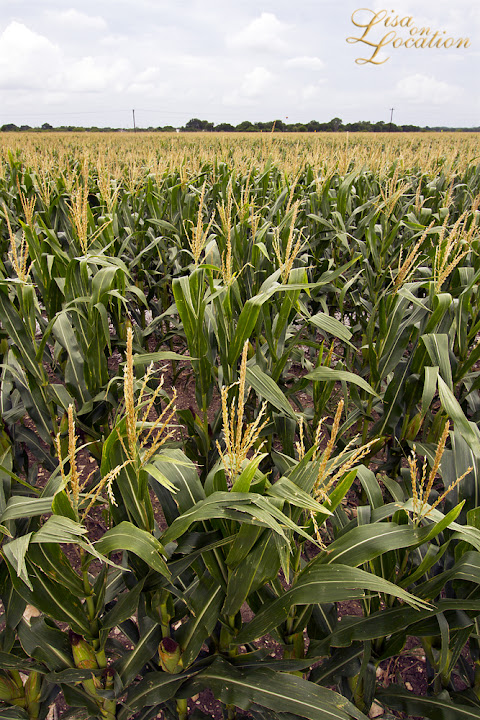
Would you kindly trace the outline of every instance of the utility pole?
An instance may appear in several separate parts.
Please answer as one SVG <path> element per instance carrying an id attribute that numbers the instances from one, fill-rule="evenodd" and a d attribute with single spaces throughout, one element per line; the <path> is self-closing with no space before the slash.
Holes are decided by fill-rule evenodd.
<path id="1" fill-rule="evenodd" d="M 135 110 L 133 108 L 132 112 L 133 118 L 133 127 L 135 133 L 136 131 L 135 114 Z"/>
<path id="2" fill-rule="evenodd" d="M 390 108 L 391 112 L 390 123 L 389 128 L 389 132 L 391 132 L 392 127 L 392 123 L 394 108 Z"/>

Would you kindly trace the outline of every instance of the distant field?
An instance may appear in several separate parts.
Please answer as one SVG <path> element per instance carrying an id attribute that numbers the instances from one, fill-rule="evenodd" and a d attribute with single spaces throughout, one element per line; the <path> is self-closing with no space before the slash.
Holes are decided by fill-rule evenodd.
<path id="1" fill-rule="evenodd" d="M 120 164 L 136 162 L 151 162 L 153 171 L 162 171 L 184 161 L 189 163 L 189 172 L 196 172 L 202 163 L 223 161 L 244 169 L 251 164 L 262 164 L 270 157 L 275 165 L 289 172 L 298 171 L 305 162 L 327 170 L 335 169 L 341 173 L 350 168 L 366 165 L 372 170 L 385 168 L 395 161 L 399 161 L 403 170 L 415 169 L 427 172 L 463 170 L 470 164 L 478 161 L 480 154 L 480 133 L 318 133 L 313 134 L 285 133 L 178 133 L 151 134 L 139 133 L 0 133 L 0 147 L 4 153 L 11 148 L 24 151 L 26 159 L 33 154 L 46 161 L 53 156 L 58 157 L 59 164 L 66 155 L 91 154 L 95 162 L 97 153 L 101 152 L 107 163 Z"/>

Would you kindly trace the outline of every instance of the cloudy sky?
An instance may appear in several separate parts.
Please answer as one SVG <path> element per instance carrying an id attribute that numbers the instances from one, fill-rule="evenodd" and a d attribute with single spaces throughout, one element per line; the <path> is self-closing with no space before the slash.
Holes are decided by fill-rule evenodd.
<path id="1" fill-rule="evenodd" d="M 357 0 L 262 0 L 81 0 L 0 0 L 0 123 L 69 125 L 130 127 L 133 108 L 140 127 L 180 126 L 192 117 L 236 124 L 243 120 L 266 121 L 278 118 L 289 122 L 326 121 L 339 116 L 344 122 L 389 120 L 392 106 L 397 124 L 480 126 L 480 95 L 477 84 L 480 67 L 480 2 L 473 0 L 391 0 L 389 5 Z M 469 39 L 470 47 L 411 47 L 421 36 L 421 28 L 430 28 L 429 41 Z"/>

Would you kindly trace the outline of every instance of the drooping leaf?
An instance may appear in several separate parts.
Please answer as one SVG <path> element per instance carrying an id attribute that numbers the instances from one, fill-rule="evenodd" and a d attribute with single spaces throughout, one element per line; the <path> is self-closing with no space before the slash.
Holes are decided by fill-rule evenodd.
<path id="1" fill-rule="evenodd" d="M 91 631 L 90 624 L 83 605 L 69 590 L 60 583 L 53 582 L 32 563 L 27 562 L 28 577 L 30 582 L 30 588 L 16 576 L 11 576 L 14 587 L 26 602 L 37 608 L 53 619 L 68 623 L 71 628 L 76 632 L 83 635 L 89 636 Z"/>
<path id="2" fill-rule="evenodd" d="M 459 431 L 468 444 L 478 457 L 480 457 L 480 439 L 478 429 L 468 421 L 459 403 L 445 382 L 442 377 L 438 376 L 438 389 L 441 403 L 447 414 L 453 419 L 455 430 Z"/>
<path id="3" fill-rule="evenodd" d="M 23 648 L 28 655 L 45 664 L 51 670 L 61 670 L 69 667 L 73 667 L 73 659 L 67 633 L 64 632 L 47 624 L 44 617 L 41 616 L 37 617 L 32 617 L 29 624 L 23 619 L 18 626 L 18 637 Z"/>
<path id="4" fill-rule="evenodd" d="M 153 569 L 168 578 L 170 574 L 163 558 L 164 549 L 162 544 L 151 534 L 127 521 L 126 520 L 105 533 L 95 544 L 96 549 L 103 554 L 124 550 L 131 552 L 139 557 Z"/>
<path id="5" fill-rule="evenodd" d="M 403 711 L 410 715 L 431 718 L 431 720 L 479 720 L 480 716 L 480 708 L 460 704 L 458 700 L 452 701 L 447 691 L 444 691 L 435 697 L 422 697 L 396 686 L 390 686 L 389 688 L 378 692 L 378 699 L 390 708 Z"/>
<path id="6" fill-rule="evenodd" d="M 334 602 L 364 597 L 365 590 L 389 594 L 400 598 L 416 607 L 429 607 L 428 604 L 384 579 L 355 568 L 337 564 L 333 565 L 309 565 L 299 576 L 295 584 L 278 599 L 265 605 L 256 615 L 252 621 L 244 626 L 237 637 L 237 642 L 241 643 L 250 642 L 261 637 L 277 626 L 286 619 L 290 608 L 294 605 Z"/>
<path id="7" fill-rule="evenodd" d="M 251 366 L 247 366 L 246 376 L 247 381 L 262 398 L 266 400 L 277 409 L 284 413 L 296 421 L 296 415 L 288 400 L 277 384 L 273 379 L 260 369 L 258 365 Z"/>
<path id="8" fill-rule="evenodd" d="M 310 380 L 327 382 L 330 381 L 338 381 L 352 383 L 356 385 L 370 394 L 378 397 L 377 393 L 374 390 L 363 378 L 353 373 L 343 370 L 338 370 L 327 367 L 319 367 L 304 376 Z"/>
<path id="9" fill-rule="evenodd" d="M 149 672 L 143 678 L 134 688 L 129 691 L 125 702 L 126 706 L 130 713 L 138 711 L 147 706 L 163 703 L 176 696 L 179 689 L 184 682 L 195 673 L 189 671 L 179 674 L 169 674 L 165 672 Z"/>
<path id="10" fill-rule="evenodd" d="M 408 547 L 416 544 L 422 537 L 422 532 L 412 527 L 404 525 L 399 526 L 394 523 L 374 523 L 353 528 L 347 533 L 330 544 L 327 549 L 315 558 L 312 562 L 312 566 L 317 563 L 331 564 L 339 562 L 347 566 L 355 567 L 396 548 Z"/>
<path id="11" fill-rule="evenodd" d="M 234 705 L 247 711 L 252 703 L 269 708 L 275 712 L 289 712 L 309 720 L 348 720 L 352 717 L 358 720 L 366 720 L 366 716 L 345 698 L 329 689 L 311 683 L 299 677 L 266 669 L 258 669 L 241 671 L 218 657 L 207 669 L 203 670 L 186 686 L 185 691 L 191 693 L 209 687 L 216 697 L 224 703 Z"/>

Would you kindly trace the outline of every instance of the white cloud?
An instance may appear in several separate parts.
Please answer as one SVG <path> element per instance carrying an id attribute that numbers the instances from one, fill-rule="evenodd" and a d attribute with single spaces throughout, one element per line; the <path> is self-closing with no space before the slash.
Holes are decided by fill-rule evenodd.
<path id="1" fill-rule="evenodd" d="M 91 16 L 84 13 L 73 8 L 70 9 L 59 12 L 48 11 L 47 14 L 50 20 L 71 28 L 78 32 L 84 30 L 92 31 L 96 30 L 98 31 L 107 29 L 107 24 L 104 18 L 100 16 Z"/>
<path id="2" fill-rule="evenodd" d="M 61 60 L 62 55 L 59 47 L 43 36 L 31 30 L 20 22 L 12 21 L 5 29 L 0 36 L 0 88 L 9 88 L 17 90 L 26 88 L 39 89 L 48 85 L 48 80 L 53 68 L 57 68 Z"/>
<path id="3" fill-rule="evenodd" d="M 49 106 L 58 106 L 63 105 L 69 100 L 69 94 L 61 91 L 45 92 L 42 97 L 42 101 Z"/>
<path id="4" fill-rule="evenodd" d="M 59 85 L 62 81 L 64 88 L 72 92 L 100 92 L 108 90 L 122 91 L 132 74 L 129 62 L 123 59 L 100 60 L 90 56 L 81 59 L 67 66 L 63 73 Z"/>
<path id="5" fill-rule="evenodd" d="M 256 98 L 263 97 L 268 93 L 276 79 L 274 75 L 269 70 L 262 66 L 258 66 L 245 74 L 238 88 L 226 94 L 223 99 L 224 103 L 228 105 L 241 105 L 255 100 Z"/>
<path id="6" fill-rule="evenodd" d="M 158 80 L 160 73 L 160 68 L 151 66 L 137 74 L 135 81 L 139 83 L 152 83 Z"/>
<path id="7" fill-rule="evenodd" d="M 264 67 L 257 67 L 245 75 L 241 88 L 242 94 L 247 97 L 255 97 L 263 93 L 271 83 L 274 75 Z"/>
<path id="8" fill-rule="evenodd" d="M 322 87 L 323 83 L 321 82 L 316 84 L 309 84 L 302 88 L 301 92 L 301 96 L 302 100 L 306 102 L 316 100 L 320 95 L 320 91 L 324 92 Z"/>
<path id="9" fill-rule="evenodd" d="M 286 41 L 285 36 L 290 26 L 282 22 L 272 13 L 263 12 L 259 17 L 253 20 L 243 29 L 234 35 L 227 37 L 227 45 L 232 48 L 244 50 L 257 50 L 265 52 L 283 52 L 288 49 L 288 45 Z"/>
<path id="10" fill-rule="evenodd" d="M 389 119 L 389 107 L 394 106 L 398 121 L 418 124 L 472 126 L 477 123 L 479 109 L 476 77 L 480 48 L 475 38 L 480 35 L 480 2 L 457 0 L 397 0 L 393 5 L 373 4 L 397 15 L 412 15 L 416 25 L 425 25 L 454 37 L 470 36 L 471 48 L 459 50 L 412 50 L 384 48 L 392 60 L 380 66 L 359 66 L 354 62 L 361 49 L 345 43 L 348 36 L 356 33 L 350 17 L 359 5 L 353 0 L 341 4 L 325 0 L 308 0 L 295 6 L 280 2 L 259 3 L 249 0 L 229 6 L 219 0 L 184 0 L 175 4 L 166 0 L 138 0 L 133 11 L 129 1 L 88 2 L 77 0 L 39 2 L 5 1 L 0 26 L 0 102 L 5 120 L 21 124 L 42 122 L 114 126 L 130 119 L 132 107 L 138 108 L 138 121 L 147 125 L 182 124 L 190 117 L 203 117 L 216 122 L 267 119 L 289 115 L 289 123 L 315 118 L 323 121 L 336 114 L 348 123 L 360 119 Z M 140 108 L 151 108 L 151 115 L 144 115 Z"/>
<path id="11" fill-rule="evenodd" d="M 41 93 L 47 93 L 41 97 L 48 105 L 55 103 L 58 97 L 64 98 L 66 93 L 86 93 L 123 92 L 129 85 L 134 92 L 149 91 L 156 88 L 156 82 L 159 78 L 159 69 L 153 66 L 148 66 L 135 72 L 129 60 L 117 54 L 112 56 L 104 55 L 98 57 L 93 54 L 78 58 L 70 57 L 66 49 L 63 50 L 44 36 L 32 30 L 19 21 L 12 21 L 4 30 L 0 37 L 0 89 L 14 91 L 17 98 L 22 91 L 35 92 L 37 96 Z"/>
<path id="12" fill-rule="evenodd" d="M 315 56 L 300 56 L 291 58 L 285 61 L 285 65 L 286 67 L 295 69 L 318 70 L 325 68 L 325 63 L 319 58 Z"/>
<path id="13" fill-rule="evenodd" d="M 396 88 L 400 97 L 413 103 L 444 105 L 458 99 L 462 92 L 461 88 L 436 79 L 432 76 L 428 76 L 417 72 L 416 74 L 405 77 L 397 82 Z"/>
<path id="14" fill-rule="evenodd" d="M 142 95 L 155 96 L 157 97 L 164 96 L 169 89 L 169 83 L 162 81 L 162 74 L 159 67 L 149 67 L 136 75 L 133 82 L 127 87 L 127 92 Z"/>

